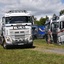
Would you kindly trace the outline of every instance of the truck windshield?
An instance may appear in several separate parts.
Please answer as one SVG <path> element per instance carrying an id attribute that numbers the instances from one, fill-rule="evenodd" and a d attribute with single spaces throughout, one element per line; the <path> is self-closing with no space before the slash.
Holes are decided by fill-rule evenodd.
<path id="1" fill-rule="evenodd" d="M 11 17 L 7 17 L 5 18 L 6 22 L 6 24 L 13 23 L 31 23 L 32 21 L 32 17 L 30 16 L 15 16 Z"/>

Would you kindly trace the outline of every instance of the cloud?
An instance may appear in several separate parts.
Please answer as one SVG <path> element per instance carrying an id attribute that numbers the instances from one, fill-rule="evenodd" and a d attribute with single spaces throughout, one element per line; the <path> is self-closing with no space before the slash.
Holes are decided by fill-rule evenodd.
<path id="1" fill-rule="evenodd" d="M 55 14 L 53 13 L 58 14 L 60 10 L 64 9 L 63 5 L 64 7 L 64 3 L 61 2 L 61 0 L 3 0 L 5 1 L 1 0 L 0 1 L 0 11 L 1 9 L 0 14 L 0 18 L 2 14 L 3 15 L 4 12 L 9 10 L 12 9 L 22 9 L 23 10 L 24 9 L 28 11 L 31 11 L 31 14 L 36 15 L 34 16 L 39 17 L 48 15 L 52 15 Z"/>

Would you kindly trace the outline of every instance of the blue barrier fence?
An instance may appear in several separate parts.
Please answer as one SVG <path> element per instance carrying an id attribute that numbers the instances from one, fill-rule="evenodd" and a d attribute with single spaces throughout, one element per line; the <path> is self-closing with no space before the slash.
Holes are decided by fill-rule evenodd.
<path id="1" fill-rule="evenodd" d="M 38 38 L 43 38 L 45 34 L 45 26 L 33 26 L 33 36 L 36 36 Z"/>

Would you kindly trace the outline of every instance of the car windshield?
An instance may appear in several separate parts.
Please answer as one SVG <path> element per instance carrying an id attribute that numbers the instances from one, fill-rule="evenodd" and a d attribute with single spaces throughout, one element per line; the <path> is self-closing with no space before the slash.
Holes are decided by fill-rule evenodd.
<path id="1" fill-rule="evenodd" d="M 31 23 L 32 21 L 32 17 L 30 16 L 15 16 L 11 17 L 7 17 L 5 18 L 6 22 L 6 24 L 13 23 Z"/>

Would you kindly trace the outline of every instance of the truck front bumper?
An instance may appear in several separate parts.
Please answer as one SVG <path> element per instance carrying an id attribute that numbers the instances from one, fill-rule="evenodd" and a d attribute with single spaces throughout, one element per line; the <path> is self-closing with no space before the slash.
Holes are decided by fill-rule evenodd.
<path id="1" fill-rule="evenodd" d="M 29 41 L 22 40 L 24 41 L 14 41 L 11 43 L 6 43 L 6 45 L 25 45 L 32 44 L 34 42 L 32 41 L 29 42 Z"/>

